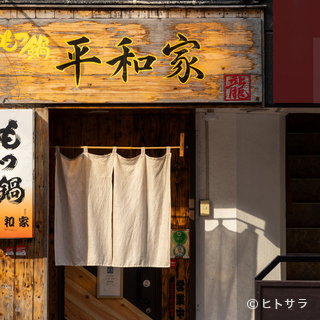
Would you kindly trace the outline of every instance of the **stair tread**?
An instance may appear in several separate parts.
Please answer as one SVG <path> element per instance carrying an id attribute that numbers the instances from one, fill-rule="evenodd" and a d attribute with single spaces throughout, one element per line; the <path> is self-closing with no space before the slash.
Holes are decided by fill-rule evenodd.
<path id="1" fill-rule="evenodd" d="M 320 138 L 320 114 L 289 114 L 286 119 L 286 131 L 287 155 L 288 167 L 290 178 L 287 191 L 291 192 L 291 205 L 286 215 L 286 241 L 287 255 L 316 256 L 320 256 Z M 312 262 L 291 262 L 287 264 L 287 279 L 304 280 L 320 280 L 320 268 Z"/>

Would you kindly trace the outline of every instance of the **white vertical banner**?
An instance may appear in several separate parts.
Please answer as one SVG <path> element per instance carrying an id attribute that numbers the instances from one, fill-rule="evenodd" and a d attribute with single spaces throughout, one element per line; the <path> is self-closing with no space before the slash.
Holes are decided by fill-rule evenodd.
<path id="1" fill-rule="evenodd" d="M 34 115 L 33 110 L 28 109 L 0 109 L 0 238 L 4 239 L 9 238 L 32 238 L 34 235 L 34 173 Z"/>

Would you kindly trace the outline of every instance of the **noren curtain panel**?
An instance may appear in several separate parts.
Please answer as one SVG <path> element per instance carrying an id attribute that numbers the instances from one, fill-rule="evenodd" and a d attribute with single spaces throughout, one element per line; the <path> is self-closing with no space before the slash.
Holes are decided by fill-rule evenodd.
<path id="1" fill-rule="evenodd" d="M 89 265 L 123 267 L 170 267 L 170 242 L 171 208 L 170 175 L 171 154 L 169 146 L 164 157 L 155 158 L 146 155 L 143 147 L 139 156 L 132 158 L 125 158 L 119 155 L 114 147 L 112 153 L 105 155 L 95 155 L 88 152 L 87 147 L 76 159 L 70 159 L 62 155 L 58 146 L 56 152 L 55 185 L 55 255 L 56 265 L 84 266 Z"/>

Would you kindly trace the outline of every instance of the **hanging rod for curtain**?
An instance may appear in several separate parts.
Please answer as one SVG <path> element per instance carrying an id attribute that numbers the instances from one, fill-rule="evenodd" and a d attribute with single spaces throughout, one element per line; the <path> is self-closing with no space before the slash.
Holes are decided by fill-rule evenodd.
<path id="1" fill-rule="evenodd" d="M 180 146 L 170 146 L 171 149 L 180 149 L 180 154 L 179 152 L 180 157 L 183 157 L 184 155 L 184 133 L 181 133 L 180 136 Z M 86 146 L 89 149 L 113 149 L 114 146 Z M 59 146 L 60 149 L 83 149 L 85 146 Z M 130 146 L 118 147 L 117 145 L 117 149 L 127 149 L 131 150 L 136 149 L 138 150 L 142 148 L 143 147 L 134 147 Z M 164 146 L 161 146 L 157 147 L 145 147 L 145 149 L 165 149 L 168 147 Z M 56 148 L 52 146 L 51 148 Z"/>

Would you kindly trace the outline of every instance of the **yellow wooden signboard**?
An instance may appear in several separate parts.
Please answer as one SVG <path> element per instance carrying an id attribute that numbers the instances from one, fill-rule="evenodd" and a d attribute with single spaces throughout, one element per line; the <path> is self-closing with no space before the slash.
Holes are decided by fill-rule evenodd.
<path id="1" fill-rule="evenodd" d="M 133 103 L 208 102 L 262 102 L 261 33 L 261 19 L 216 18 L 203 20 L 197 19 L 177 19 L 111 20 L 107 19 L 91 20 L 51 20 L 47 19 L 25 20 L 13 20 L 12 24 L 0 25 L 0 98 L 2 103 Z"/>

